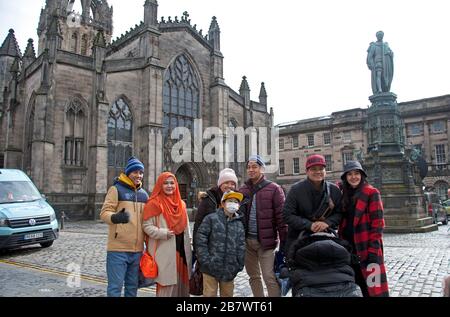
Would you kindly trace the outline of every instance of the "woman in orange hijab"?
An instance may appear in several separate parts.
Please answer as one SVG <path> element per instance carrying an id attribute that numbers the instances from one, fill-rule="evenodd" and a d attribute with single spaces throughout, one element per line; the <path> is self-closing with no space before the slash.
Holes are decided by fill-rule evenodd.
<path id="1" fill-rule="evenodd" d="M 185 203 L 182 201 L 177 180 L 173 174 L 168 172 L 164 172 L 158 178 L 152 194 L 144 208 L 143 221 L 143 230 L 148 235 L 147 242 L 148 252 L 154 257 L 158 266 L 158 275 L 156 279 L 157 285 L 156 295 L 159 297 L 189 297 L 189 285 L 191 253 L 189 223 Z"/>

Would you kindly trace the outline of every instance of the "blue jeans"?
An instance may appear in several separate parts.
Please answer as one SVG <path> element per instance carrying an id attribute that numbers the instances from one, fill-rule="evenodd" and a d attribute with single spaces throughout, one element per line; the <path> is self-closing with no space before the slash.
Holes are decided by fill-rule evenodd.
<path id="1" fill-rule="evenodd" d="M 137 297 L 140 258 L 143 252 L 120 252 L 108 251 L 107 253 L 106 266 L 108 282 L 107 291 L 107 297 L 120 297 L 124 285 L 125 287 L 124 297 Z"/>

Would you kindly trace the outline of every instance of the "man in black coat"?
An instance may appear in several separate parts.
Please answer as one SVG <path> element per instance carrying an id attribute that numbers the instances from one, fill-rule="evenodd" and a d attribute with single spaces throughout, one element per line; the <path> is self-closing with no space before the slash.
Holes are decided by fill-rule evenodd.
<path id="1" fill-rule="evenodd" d="M 307 157 L 306 168 L 307 178 L 293 185 L 288 194 L 285 202 L 283 212 L 285 221 L 288 226 L 288 235 L 285 248 L 285 253 L 289 251 L 289 246 L 299 235 L 302 231 L 306 230 L 311 233 L 324 232 L 330 227 L 336 229 L 341 219 L 341 191 L 337 186 L 330 182 L 325 181 L 326 171 L 326 163 L 325 158 L 321 155 L 315 154 Z"/>

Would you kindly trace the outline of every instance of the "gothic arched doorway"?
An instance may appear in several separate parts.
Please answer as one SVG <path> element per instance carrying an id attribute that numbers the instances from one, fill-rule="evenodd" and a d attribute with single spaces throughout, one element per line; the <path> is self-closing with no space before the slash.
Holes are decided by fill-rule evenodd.
<path id="1" fill-rule="evenodd" d="M 179 167 L 176 171 L 175 175 L 177 179 L 179 185 L 181 197 L 185 202 L 188 208 L 197 207 L 197 202 L 196 198 L 197 194 L 197 189 L 199 182 L 200 176 L 197 172 L 194 166 L 188 163 L 189 164 L 184 164 Z"/>
<path id="2" fill-rule="evenodd" d="M 192 180 L 193 178 L 188 168 L 184 165 L 178 169 L 176 173 L 176 177 L 178 181 L 181 197 L 185 202 L 187 206 L 187 208 L 192 208 L 193 206 L 193 201 L 191 191 L 192 193 L 191 186 Z"/>

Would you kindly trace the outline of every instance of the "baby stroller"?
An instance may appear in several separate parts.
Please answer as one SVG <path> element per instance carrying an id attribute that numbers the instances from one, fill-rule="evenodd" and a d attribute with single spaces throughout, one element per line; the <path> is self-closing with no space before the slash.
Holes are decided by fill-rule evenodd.
<path id="1" fill-rule="evenodd" d="M 292 287 L 292 297 L 362 297 L 362 293 L 359 287 L 355 282 L 355 275 L 351 265 L 352 258 L 351 251 L 351 245 L 344 240 L 338 238 L 335 231 L 330 229 L 326 232 L 314 233 L 303 231 L 299 236 L 292 244 L 288 250 L 287 261 L 289 268 L 289 276 Z"/>

